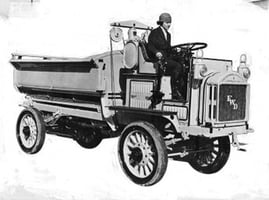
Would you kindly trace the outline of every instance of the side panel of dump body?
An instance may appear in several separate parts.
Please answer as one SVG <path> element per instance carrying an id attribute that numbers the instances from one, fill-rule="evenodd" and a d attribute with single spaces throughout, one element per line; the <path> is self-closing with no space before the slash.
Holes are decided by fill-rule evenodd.
<path id="1" fill-rule="evenodd" d="M 113 76 L 115 81 L 114 82 L 113 88 L 118 91 L 120 90 L 119 83 L 119 68 L 122 67 L 122 54 L 118 51 L 112 52 L 114 53 L 109 52 L 82 59 L 31 59 L 30 55 L 28 59 L 18 58 L 14 58 L 10 61 L 14 67 L 14 86 L 20 91 L 24 93 L 33 93 L 41 91 L 52 92 L 57 92 L 65 94 L 74 93 L 78 93 L 82 95 L 95 95 L 95 93 L 106 92 L 111 91 L 112 86 L 111 77 Z M 114 64 L 114 72 L 111 74 L 111 55 L 113 56 Z"/>
<path id="2" fill-rule="evenodd" d="M 68 71 L 64 72 L 46 71 L 29 71 L 28 69 L 20 70 L 15 70 L 14 77 L 14 81 L 15 86 L 19 89 L 32 89 L 39 90 L 37 89 L 50 90 L 54 90 L 70 92 L 74 91 L 75 92 L 95 92 L 103 87 L 95 83 L 99 83 L 99 79 L 98 74 L 99 70 L 97 66 L 94 68 L 88 70 L 90 71 L 82 72 L 72 72 Z M 45 63 L 46 65 L 50 65 L 50 63 Z M 73 64 L 76 65 L 77 63 Z M 86 64 L 89 65 L 89 63 Z"/>

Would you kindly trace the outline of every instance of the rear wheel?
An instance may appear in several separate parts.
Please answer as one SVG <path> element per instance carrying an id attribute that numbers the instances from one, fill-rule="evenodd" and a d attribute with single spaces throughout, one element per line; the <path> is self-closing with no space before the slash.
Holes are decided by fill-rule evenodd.
<path id="1" fill-rule="evenodd" d="M 159 131 L 151 124 L 147 122 L 134 122 L 127 126 L 123 131 L 121 136 L 119 140 L 119 146 L 118 151 L 121 165 L 126 175 L 135 183 L 140 185 L 149 186 L 154 184 L 158 182 L 163 176 L 166 170 L 168 160 L 165 143 Z"/>
<path id="2" fill-rule="evenodd" d="M 196 170 L 202 173 L 209 174 L 217 172 L 225 165 L 229 157 L 230 151 L 230 141 L 228 136 L 224 136 L 226 137 L 210 138 L 195 138 L 196 151 L 198 151 L 199 152 L 193 154 L 189 160 L 189 164 Z"/>
<path id="3" fill-rule="evenodd" d="M 37 153 L 42 147 L 44 143 L 45 139 L 45 134 L 46 130 L 44 122 L 40 112 L 38 110 L 31 108 L 22 111 L 18 118 L 16 128 L 16 134 L 17 140 L 21 148 L 25 153 L 32 154 Z"/>
<path id="4" fill-rule="evenodd" d="M 89 148 L 94 148 L 100 144 L 102 140 L 101 131 L 97 129 L 80 129 L 82 130 L 78 130 L 77 136 L 76 140 L 79 145 L 85 148 L 91 149 Z"/>

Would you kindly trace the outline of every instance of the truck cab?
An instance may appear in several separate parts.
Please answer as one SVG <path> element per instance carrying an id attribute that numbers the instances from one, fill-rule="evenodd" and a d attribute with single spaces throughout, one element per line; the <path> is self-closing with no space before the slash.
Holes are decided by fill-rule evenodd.
<path id="1" fill-rule="evenodd" d="M 120 86 L 120 92 L 123 96 L 123 101 L 110 109 L 121 110 L 131 110 L 144 109 L 148 112 L 168 112 L 172 111 L 177 113 L 175 117 L 177 122 L 175 128 L 179 132 L 182 125 L 201 130 L 197 133 L 193 133 L 197 131 L 186 131 L 191 135 L 200 135 L 214 137 L 222 136 L 222 134 L 219 128 L 224 127 L 229 127 L 235 124 L 245 127 L 249 117 L 249 85 L 247 81 L 250 75 L 250 71 L 246 61 L 246 55 L 241 56 L 240 66 L 234 72 L 232 60 L 209 58 L 204 58 L 202 49 L 206 48 L 208 44 L 199 42 L 182 44 L 173 46 L 175 56 L 183 65 L 185 69 L 184 78 L 185 82 L 184 87 L 184 101 L 173 99 L 171 93 L 170 77 L 163 75 L 161 71 L 165 64 L 160 61 L 154 61 L 149 59 L 146 48 L 147 43 L 145 37 L 138 36 L 137 30 L 142 29 L 149 31 L 152 29 L 144 24 L 123 22 L 112 23 L 113 28 L 125 27 L 129 29 L 129 38 L 125 42 L 123 49 L 123 66 L 120 70 L 119 78 Z M 162 96 L 154 96 L 157 91 L 162 92 Z"/>
<path id="2" fill-rule="evenodd" d="M 249 109 L 250 87 L 247 82 L 250 75 L 250 71 L 246 61 L 246 55 L 243 54 L 240 58 L 240 66 L 234 70 L 233 61 L 225 59 L 207 58 L 203 56 L 207 44 L 202 42 L 188 43 L 172 46 L 175 59 L 182 63 L 185 69 L 184 78 L 184 100 L 173 99 L 171 93 L 170 77 L 163 75 L 161 71 L 166 65 L 160 61 L 154 62 L 148 58 L 146 47 L 147 43 L 144 37 L 138 37 L 136 32 L 135 36 L 125 43 L 123 52 L 124 67 L 121 71 L 120 77 L 124 78 L 123 85 L 124 100 L 122 105 L 111 106 L 110 109 L 115 110 L 115 120 L 125 127 L 137 121 L 144 121 L 153 125 L 160 133 L 165 142 L 166 150 L 169 158 L 189 162 L 192 167 L 198 171 L 204 173 L 214 173 L 218 171 L 225 165 L 230 153 L 230 143 L 239 150 L 245 151 L 238 141 L 237 136 L 241 134 L 246 134 L 253 131 L 249 127 Z M 127 27 L 131 30 L 142 29 L 142 25 L 136 27 L 134 23 L 128 26 L 122 22 L 111 24 L 117 27 Z M 120 142 L 119 147 L 123 148 L 120 155 L 124 161 L 124 142 Z M 123 162 L 123 167 L 127 172 L 132 168 Z M 123 135 L 132 133 L 124 130 Z M 162 92 L 160 96 L 158 92 Z"/>

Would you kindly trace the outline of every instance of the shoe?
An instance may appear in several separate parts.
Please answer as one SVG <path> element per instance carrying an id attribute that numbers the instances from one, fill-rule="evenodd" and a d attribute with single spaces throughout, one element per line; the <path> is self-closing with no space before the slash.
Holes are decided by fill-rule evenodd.
<path id="1" fill-rule="evenodd" d="M 165 94 L 159 91 L 152 91 L 153 94 L 149 97 L 148 96 L 147 100 L 155 101 L 153 100 L 162 100 L 162 98 L 164 95 Z"/>
<path id="2" fill-rule="evenodd" d="M 153 91 L 152 97 L 151 95 L 149 98 L 146 98 L 151 101 L 151 103 L 149 107 L 150 108 L 152 109 L 156 107 L 156 105 L 160 103 L 162 100 L 162 98 L 164 95 L 165 94 L 159 91 Z"/>

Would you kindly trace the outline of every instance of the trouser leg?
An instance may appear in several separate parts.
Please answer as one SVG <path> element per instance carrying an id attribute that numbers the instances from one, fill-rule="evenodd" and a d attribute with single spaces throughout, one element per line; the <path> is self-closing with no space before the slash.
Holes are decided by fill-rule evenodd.
<path id="1" fill-rule="evenodd" d="M 174 97 L 182 95 L 181 94 L 183 88 L 179 87 L 183 84 L 181 84 L 183 76 L 183 66 L 179 63 L 173 60 L 169 60 L 168 58 L 167 63 L 166 75 L 170 75 L 171 77 L 171 84 L 172 94 Z"/>

